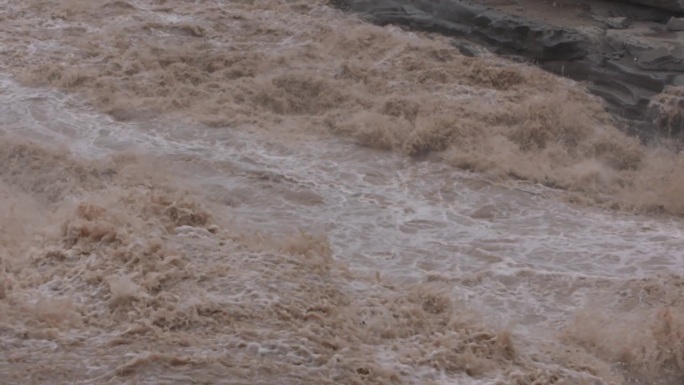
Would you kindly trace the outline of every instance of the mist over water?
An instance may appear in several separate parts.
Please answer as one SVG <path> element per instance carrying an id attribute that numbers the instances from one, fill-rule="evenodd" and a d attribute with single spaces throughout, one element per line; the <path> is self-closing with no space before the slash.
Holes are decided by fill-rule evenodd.
<path id="1" fill-rule="evenodd" d="M 599 104 L 578 85 L 528 67 L 493 58 L 464 58 L 443 38 L 371 26 L 315 1 L 99 1 L 3 1 L 0 6 L 0 211 L 0 383 L 71 384 L 131 383 L 292 384 L 641 384 L 681 384 L 684 367 L 684 303 L 682 270 L 682 156 L 663 146 L 647 147 L 617 130 Z"/>

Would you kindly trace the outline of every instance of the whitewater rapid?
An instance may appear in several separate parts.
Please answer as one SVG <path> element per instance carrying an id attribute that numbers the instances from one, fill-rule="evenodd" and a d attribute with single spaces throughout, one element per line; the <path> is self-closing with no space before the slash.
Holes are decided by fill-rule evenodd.
<path id="1" fill-rule="evenodd" d="M 642 146 L 613 127 L 599 105 L 577 85 L 527 67 L 490 58 L 466 60 L 437 38 L 367 25 L 317 2 L 277 3 L 74 1 L 50 7 L 49 2 L 3 2 L 2 75 L 0 79 L 0 209 L 4 215 L 0 236 L 0 383 L 308 383 L 577 385 L 581 384 L 678 385 L 684 365 L 683 233 L 676 166 L 682 156 Z M 345 65 L 333 61 L 348 56 Z"/>

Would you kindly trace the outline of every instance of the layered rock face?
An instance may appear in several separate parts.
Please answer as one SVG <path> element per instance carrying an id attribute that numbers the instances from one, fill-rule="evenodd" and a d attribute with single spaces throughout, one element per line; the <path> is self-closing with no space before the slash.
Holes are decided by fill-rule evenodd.
<path id="1" fill-rule="evenodd" d="M 455 37 L 455 44 L 465 55 L 478 55 L 473 43 L 500 55 L 532 62 L 551 72 L 587 83 L 589 90 L 605 99 L 610 110 L 617 116 L 631 122 L 630 127 L 644 134 L 659 132 L 666 124 L 668 133 L 681 132 L 682 118 L 672 118 L 684 104 L 673 100 L 680 98 L 678 91 L 671 91 L 673 87 L 684 86 L 684 32 L 677 27 L 680 21 L 670 10 L 677 10 L 679 1 L 634 1 L 659 6 L 668 10 L 616 2 L 580 0 L 563 2 L 532 0 L 487 0 L 475 2 L 464 0 L 332 0 L 338 7 L 362 14 L 372 22 L 381 25 L 394 24 L 416 29 L 436 32 Z"/>
<path id="2" fill-rule="evenodd" d="M 628 0 L 628 2 L 641 5 L 657 8 L 670 11 L 677 12 L 684 12 L 684 0 Z"/>

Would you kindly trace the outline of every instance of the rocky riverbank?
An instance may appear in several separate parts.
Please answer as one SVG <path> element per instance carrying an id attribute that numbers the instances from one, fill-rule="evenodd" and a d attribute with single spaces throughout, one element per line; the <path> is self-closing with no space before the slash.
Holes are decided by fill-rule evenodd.
<path id="1" fill-rule="evenodd" d="M 684 85 L 684 21 L 676 11 L 684 10 L 677 1 L 661 1 L 651 2 L 635 0 L 631 3 L 600 1 L 487 0 L 475 2 L 464 0 L 331 0 L 337 7 L 359 13 L 373 23 L 402 25 L 412 29 L 436 32 L 456 38 L 454 43 L 465 55 L 479 55 L 479 46 L 499 55 L 536 64 L 548 71 L 586 83 L 589 90 L 606 101 L 608 109 L 629 128 L 645 137 L 650 137 L 654 134 L 677 135 L 683 132 L 684 93 L 678 88 Z M 633 4 L 638 2 L 657 4 L 659 8 Z"/>

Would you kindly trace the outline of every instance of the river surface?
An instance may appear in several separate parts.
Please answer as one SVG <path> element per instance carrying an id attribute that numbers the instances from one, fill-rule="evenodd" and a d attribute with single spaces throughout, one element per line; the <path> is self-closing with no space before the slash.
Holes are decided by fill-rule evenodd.
<path id="1" fill-rule="evenodd" d="M 289 99 L 276 109 L 271 120 L 248 114 L 232 122 L 224 116 L 201 119 L 203 103 L 177 103 L 142 91 L 121 79 L 121 88 L 131 87 L 143 101 L 131 106 L 118 88 L 116 75 L 81 69 L 103 82 L 90 84 L 113 97 L 94 96 L 76 80 L 57 84 L 34 84 L 39 71 L 33 67 L 29 81 L 18 63 L 34 60 L 54 60 L 85 43 L 69 43 L 70 27 L 78 37 L 103 27 L 88 17 L 118 17 L 129 26 L 149 21 L 152 13 L 165 23 L 198 20 L 213 9 L 236 7 L 241 17 L 302 18 L 314 14 L 318 23 L 341 15 L 313 1 L 286 8 L 264 2 L 196 2 L 177 5 L 181 11 L 194 10 L 200 17 L 174 10 L 174 2 L 67 2 L 52 9 L 48 2 L 4 2 L 4 17 L 27 30 L 4 30 L 0 50 L 16 59 L 3 59 L 4 72 L 0 78 L 0 112 L 2 225 L 0 275 L 0 383 L 5 384 L 176 384 L 537 384 L 679 384 L 684 366 L 684 278 L 684 222 L 677 216 L 634 213 L 564 200 L 564 192 L 528 180 L 492 178 L 490 173 L 466 171 L 441 157 L 411 157 L 393 147 L 359 145 L 365 136 L 327 134 L 322 128 L 329 122 Z M 487 100 L 505 91 L 467 89 Z M 393 30 L 418 46 L 424 38 Z M 182 34 L 212 35 L 187 28 Z M 291 128 L 305 121 L 314 128 Z M 280 109 L 296 109 L 294 119 Z M 233 105 L 236 116 L 245 111 Z"/>

